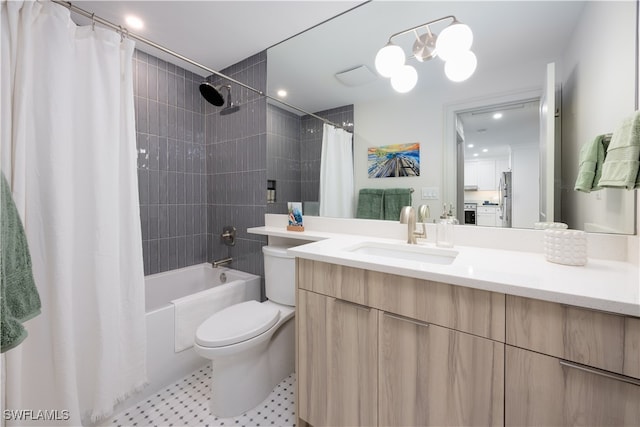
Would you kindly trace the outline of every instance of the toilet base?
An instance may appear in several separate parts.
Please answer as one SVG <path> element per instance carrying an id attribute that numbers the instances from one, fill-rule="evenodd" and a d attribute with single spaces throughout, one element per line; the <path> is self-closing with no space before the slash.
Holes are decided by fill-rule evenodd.
<path id="1" fill-rule="evenodd" d="M 233 417 L 241 414 L 255 407 L 265 399 L 277 384 L 293 372 L 295 368 L 295 329 L 293 316 L 280 326 L 273 334 L 271 338 L 253 348 L 240 353 L 224 357 L 219 357 L 212 360 L 212 377 L 210 407 L 211 413 L 216 416 L 223 418 Z"/>

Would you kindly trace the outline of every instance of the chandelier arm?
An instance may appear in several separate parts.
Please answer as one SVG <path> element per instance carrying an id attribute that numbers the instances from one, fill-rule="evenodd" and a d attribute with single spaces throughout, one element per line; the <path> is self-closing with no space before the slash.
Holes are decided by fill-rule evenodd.
<path id="1" fill-rule="evenodd" d="M 410 32 L 426 26 L 427 27 L 430 25 L 449 19 L 452 19 L 454 23 L 455 22 L 457 21 L 455 17 L 456 16 L 450 15 L 431 21 L 425 23 L 393 34 L 389 37 L 388 42 L 390 43 L 392 39 L 398 36 L 406 34 Z"/>

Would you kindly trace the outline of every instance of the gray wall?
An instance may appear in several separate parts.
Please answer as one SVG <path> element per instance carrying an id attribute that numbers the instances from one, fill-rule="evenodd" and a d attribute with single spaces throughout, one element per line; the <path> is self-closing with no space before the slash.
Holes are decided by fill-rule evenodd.
<path id="1" fill-rule="evenodd" d="M 232 96 L 235 103 L 240 106 L 240 111 L 227 115 L 220 115 L 221 108 L 206 103 L 205 109 L 206 117 L 207 182 L 208 192 L 208 257 L 210 261 L 224 258 L 228 256 L 233 257 L 233 268 L 246 272 L 263 275 L 263 259 L 261 249 L 267 242 L 266 236 L 253 235 L 246 233 L 246 228 L 264 225 L 264 215 L 266 211 L 266 154 L 267 150 L 266 117 L 266 98 L 232 83 Z M 262 91 L 266 91 L 266 52 L 262 52 L 221 71 L 230 77 Z M 237 238 L 235 247 L 226 247 L 219 237 L 225 225 L 235 226 L 237 230 Z M 216 85 L 223 82 L 216 77 L 209 80 Z"/>
<path id="2" fill-rule="evenodd" d="M 266 103 L 266 98 L 232 83 L 232 99 L 241 110 L 228 115 L 220 115 L 221 107 L 214 107 L 201 97 L 198 87 L 203 78 L 177 66 L 136 50 L 133 61 L 141 225 L 143 237 L 144 269 L 146 275 L 229 257 L 233 258 L 232 268 L 260 275 L 264 274 L 262 248 L 267 242 L 266 236 L 247 234 L 246 228 L 264 225 L 264 213 L 286 213 L 286 201 L 317 200 L 322 129 L 322 121 L 308 116 L 301 117 Z M 266 52 L 262 52 L 221 71 L 228 76 L 260 90 L 266 91 Z M 337 123 L 353 123 L 353 105 L 317 113 Z M 225 247 L 220 238 L 223 227 L 229 225 L 237 228 L 237 238 L 235 247 Z M 277 180 L 277 204 L 268 207 L 266 201 L 267 169 L 270 178 Z M 215 85 L 227 82 L 212 75 L 209 79 Z"/>
<path id="3" fill-rule="evenodd" d="M 204 103 L 197 88 L 202 78 L 186 70 L 137 50 L 134 54 L 133 62 L 137 141 L 139 190 L 145 274 L 151 274 L 183 267 L 207 261 L 206 212 L 207 207 Z"/>
<path id="4" fill-rule="evenodd" d="M 301 121 L 299 116 L 271 104 L 267 104 L 267 148 L 266 152 L 267 166 L 267 179 L 276 181 L 276 203 L 267 203 L 267 213 L 288 213 L 287 202 L 292 201 L 301 201 L 301 158 L 300 137 Z"/>

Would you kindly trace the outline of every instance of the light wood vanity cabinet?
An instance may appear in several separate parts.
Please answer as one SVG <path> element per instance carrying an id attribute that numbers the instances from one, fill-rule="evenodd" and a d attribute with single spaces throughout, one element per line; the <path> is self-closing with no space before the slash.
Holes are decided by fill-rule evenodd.
<path id="1" fill-rule="evenodd" d="M 377 311 L 333 298 L 298 289 L 297 299 L 298 337 L 298 413 L 300 418 L 315 426 L 372 426 L 377 424 L 377 378 L 373 373 L 377 370 L 378 359 L 377 346 L 378 342 Z"/>
<path id="2" fill-rule="evenodd" d="M 518 426 L 640 426 L 640 318 L 620 315 L 554 303 L 313 261 L 298 259 L 297 323 L 298 425 L 327 426 L 495 425 Z"/>
<path id="3" fill-rule="evenodd" d="M 593 426 L 640 426 L 640 319 L 636 318 L 513 296 L 507 296 L 506 312 L 507 338 L 505 378 L 506 382 L 505 421 L 508 426 L 550 425 Z"/>
<path id="4" fill-rule="evenodd" d="M 594 369 L 528 350 L 507 346 L 506 351 L 506 382 L 505 421 L 507 426 L 624 426 L 635 427 L 640 425 L 640 387 L 611 375 L 607 372 Z"/>
<path id="5" fill-rule="evenodd" d="M 504 377 L 504 344 L 486 336 L 504 337 L 504 295 L 328 264 L 298 259 L 297 328 L 298 415 L 302 421 L 314 426 L 350 426 L 503 425 Z M 473 331 L 484 336 L 474 335 L 454 328 Z"/>
<path id="6" fill-rule="evenodd" d="M 426 324 L 384 312 L 379 312 L 380 333 L 379 338 L 379 426 L 478 426 L 503 425 L 504 344 L 431 324 Z"/>

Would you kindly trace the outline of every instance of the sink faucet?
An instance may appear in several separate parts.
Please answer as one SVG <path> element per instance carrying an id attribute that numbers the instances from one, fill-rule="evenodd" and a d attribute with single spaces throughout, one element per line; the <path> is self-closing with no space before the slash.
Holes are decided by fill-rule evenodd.
<path id="1" fill-rule="evenodd" d="M 414 208 L 410 206 L 404 206 L 401 211 L 400 216 L 400 224 L 407 224 L 407 243 L 412 244 L 417 244 L 416 238 L 421 237 L 426 238 L 426 227 L 424 223 L 422 223 L 422 231 L 416 231 L 416 214 Z"/>

